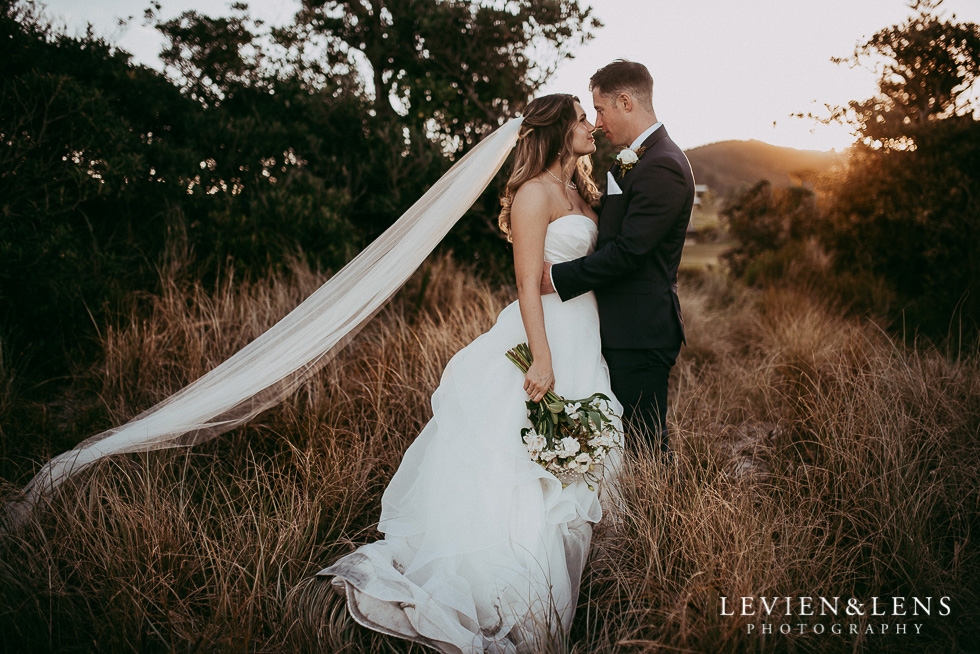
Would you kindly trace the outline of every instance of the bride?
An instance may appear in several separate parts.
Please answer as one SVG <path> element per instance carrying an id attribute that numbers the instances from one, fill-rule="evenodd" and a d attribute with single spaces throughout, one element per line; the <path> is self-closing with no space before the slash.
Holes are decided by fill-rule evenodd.
<path id="1" fill-rule="evenodd" d="M 590 546 L 592 525 L 601 519 L 600 492 L 605 499 L 620 462 L 618 452 L 606 459 L 604 483 L 592 491 L 583 479 L 565 486 L 530 458 L 520 438 L 520 429 L 528 425 L 525 401 L 540 400 L 550 388 L 565 398 L 583 398 L 600 391 L 612 398 L 608 370 L 601 356 L 598 313 L 592 292 L 563 303 L 556 295 L 539 294 L 543 262 L 556 263 L 590 254 L 597 239 L 597 216 L 592 207 L 600 197 L 591 176 L 590 156 L 595 150 L 592 127 L 576 97 L 556 93 L 528 103 L 518 138 L 513 171 L 503 196 L 499 225 L 513 242 L 518 301 L 502 310 L 494 326 L 452 357 L 432 398 L 433 417 L 407 451 L 384 494 L 378 529 L 385 539 L 364 545 L 321 571 L 347 599 L 348 609 L 356 622 L 377 631 L 409 639 L 447 653 L 510 652 L 533 651 L 569 628 L 577 605 L 580 580 Z M 527 341 L 535 360 L 525 376 L 505 357 L 506 350 Z M 613 412 L 621 414 L 621 406 L 613 399 Z"/>

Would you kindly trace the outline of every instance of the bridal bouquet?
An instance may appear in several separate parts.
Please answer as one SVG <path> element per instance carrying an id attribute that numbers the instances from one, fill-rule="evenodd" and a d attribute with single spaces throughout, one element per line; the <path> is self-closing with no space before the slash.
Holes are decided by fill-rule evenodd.
<path id="1" fill-rule="evenodd" d="M 590 490 L 594 490 L 592 483 L 600 481 L 594 474 L 595 466 L 601 463 L 612 448 L 623 446 L 623 432 L 612 423 L 609 398 L 598 392 L 583 400 L 567 400 L 549 390 L 540 402 L 527 401 L 528 415 L 533 427 L 521 429 L 522 439 L 532 459 L 567 485 L 581 474 L 588 481 Z M 526 374 L 533 360 L 528 344 L 521 344 L 506 352 L 507 358 Z"/>

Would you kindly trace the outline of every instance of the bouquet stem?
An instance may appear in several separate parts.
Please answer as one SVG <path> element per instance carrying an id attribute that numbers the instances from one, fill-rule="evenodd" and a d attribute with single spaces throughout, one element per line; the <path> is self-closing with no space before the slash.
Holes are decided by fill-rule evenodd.
<path id="1" fill-rule="evenodd" d="M 527 344 L 523 343 L 506 352 L 506 356 L 510 360 L 526 375 L 533 361 L 533 357 Z M 557 402 L 564 403 L 563 399 L 550 389 L 544 396 L 542 401 L 549 404 Z"/>

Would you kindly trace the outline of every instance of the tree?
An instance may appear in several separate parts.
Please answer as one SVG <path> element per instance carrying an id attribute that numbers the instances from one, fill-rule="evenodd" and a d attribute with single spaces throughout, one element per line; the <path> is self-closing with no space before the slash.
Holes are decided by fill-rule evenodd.
<path id="1" fill-rule="evenodd" d="M 900 302 L 902 322 L 935 337 L 944 337 L 952 325 L 976 329 L 980 314 L 980 258 L 976 244 L 980 242 L 980 125 L 975 87 L 980 71 L 980 26 L 944 18 L 937 13 L 942 0 L 926 0 L 912 5 L 917 13 L 901 24 L 885 28 L 857 47 L 851 62 L 873 62 L 881 72 L 877 93 L 871 98 L 837 108 L 834 118 L 852 122 L 859 137 L 847 172 L 833 189 L 835 200 L 827 218 L 831 226 L 824 243 L 834 254 L 839 272 L 873 275 L 884 281 Z"/>
<path id="2" fill-rule="evenodd" d="M 980 69 L 980 26 L 939 15 L 941 0 L 921 0 L 911 4 L 914 14 L 900 24 L 884 28 L 856 47 L 853 55 L 837 62 L 867 66 L 880 73 L 877 91 L 872 97 L 832 108 L 831 116 L 822 120 L 850 122 L 859 140 L 850 149 L 847 170 L 821 181 L 820 203 L 800 189 L 779 194 L 765 184 L 755 186 L 723 210 L 740 244 L 725 256 L 734 272 L 752 283 L 804 284 L 847 306 L 889 319 L 909 336 L 925 335 L 940 340 L 980 329 L 980 155 L 980 106 L 976 90 Z"/>
<path id="3" fill-rule="evenodd" d="M 206 105 L 214 105 L 226 98 L 233 88 L 249 82 L 253 84 L 257 82 L 257 72 L 261 51 L 256 42 L 256 28 L 261 27 L 261 21 L 250 25 L 246 4 L 233 3 L 233 16 L 213 18 L 191 10 L 169 21 L 157 24 L 157 29 L 169 40 L 160 57 L 177 79 L 187 94 Z M 147 19 L 152 18 L 152 10 L 148 10 Z"/>
<path id="4" fill-rule="evenodd" d="M 182 142 L 198 109 L 155 71 L 131 65 L 130 57 L 91 35 L 75 38 L 55 33 L 43 20 L 34 2 L 4 2 L 0 7 L 0 147 L 0 311 L 4 340 L 16 350 L 36 350 L 33 370 L 54 372 L 46 365 L 64 366 L 63 346 L 74 350 L 83 341 L 76 336 L 127 290 L 152 283 L 152 269 L 144 257 L 161 249 L 166 228 L 161 219 L 170 189 L 157 181 L 160 177 L 174 179 L 197 163 Z"/>
<path id="5" fill-rule="evenodd" d="M 591 7 L 581 8 L 576 0 L 514 0 L 507 2 L 444 0 L 304 0 L 300 20 L 327 38 L 353 59 L 362 58 L 369 65 L 374 97 L 373 110 L 384 121 L 401 114 L 408 123 L 442 136 L 450 150 L 466 149 L 523 105 L 552 73 L 559 62 L 592 37 L 592 31 L 602 25 L 591 14 Z"/>
<path id="6" fill-rule="evenodd" d="M 271 30 L 250 18 L 245 4 L 233 5 L 230 17 L 213 17 L 194 10 L 156 25 L 167 40 L 163 53 L 167 75 L 133 63 L 130 56 L 95 36 L 66 37 L 47 25 L 34 0 L 0 0 L 0 177 L 0 343 L 6 349 L 38 352 L 30 370 L 43 378 L 67 375 L 68 360 L 90 361 L 94 334 L 122 305 L 157 285 L 159 264 L 172 249 L 191 253 L 180 271 L 189 278 L 212 280 L 231 263 L 241 276 L 265 274 L 299 252 L 319 268 L 336 269 L 405 210 L 453 163 L 448 144 L 459 150 L 524 101 L 551 67 L 534 65 L 528 53 L 550 43 L 557 58 L 586 37 L 573 32 L 589 13 L 569 0 L 545 0 L 536 15 L 525 0 L 498 5 L 429 0 L 377 0 L 346 4 L 380 20 L 381 32 L 368 36 L 393 47 L 390 56 L 369 50 L 382 72 L 383 102 L 367 88 L 357 66 L 368 42 L 347 43 L 314 20 Z M 493 188 L 446 241 L 462 258 L 503 259 L 507 249 L 490 219 L 498 208 Z M 338 17 L 340 2 L 320 7 L 325 18 Z M 145 14 L 151 24 L 159 4 Z"/>
<path id="7" fill-rule="evenodd" d="M 902 23 L 880 30 L 867 41 L 858 45 L 851 57 L 833 60 L 855 66 L 864 66 L 879 73 L 878 91 L 871 99 L 851 101 L 846 107 L 833 107 L 831 119 L 850 122 L 856 129 L 863 144 L 876 149 L 904 149 L 913 146 L 918 136 L 934 121 L 973 114 L 977 111 L 976 99 L 969 92 L 980 75 L 980 33 L 974 23 L 955 23 L 955 16 L 948 20 L 937 14 L 943 0 L 919 0 L 911 5 L 918 12 Z"/>
<path id="8" fill-rule="evenodd" d="M 0 109 L 0 336 L 7 348 L 37 352 L 31 369 L 39 374 L 65 375 L 66 349 L 77 355 L 96 325 L 104 322 L 133 291 L 152 289 L 157 281 L 156 267 L 174 233 L 182 234 L 195 254 L 191 275 L 213 278 L 231 259 L 245 275 L 276 266 L 301 246 L 321 267 L 340 267 L 359 244 L 358 231 L 347 220 L 348 196 L 338 152 L 358 152 L 343 141 L 351 119 L 364 113 L 358 97 L 306 88 L 301 81 L 282 80 L 273 95 L 253 71 L 239 77 L 215 73 L 223 88 L 220 103 L 210 104 L 195 100 L 192 84 L 179 88 L 155 70 L 133 65 L 129 56 L 90 34 L 76 38 L 58 34 L 45 24 L 32 3 L 0 1 Z"/>

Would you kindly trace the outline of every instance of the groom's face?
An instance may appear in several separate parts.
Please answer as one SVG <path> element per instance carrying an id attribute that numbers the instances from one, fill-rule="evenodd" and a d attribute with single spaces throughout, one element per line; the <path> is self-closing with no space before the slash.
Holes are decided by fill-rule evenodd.
<path id="1" fill-rule="evenodd" d="M 629 145 L 628 135 L 627 114 L 622 105 L 614 95 L 604 95 L 601 88 L 595 87 L 593 91 L 593 104 L 596 111 L 596 128 L 601 130 L 614 146 Z"/>

